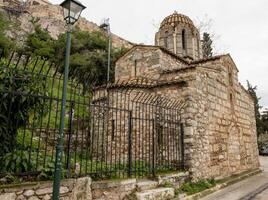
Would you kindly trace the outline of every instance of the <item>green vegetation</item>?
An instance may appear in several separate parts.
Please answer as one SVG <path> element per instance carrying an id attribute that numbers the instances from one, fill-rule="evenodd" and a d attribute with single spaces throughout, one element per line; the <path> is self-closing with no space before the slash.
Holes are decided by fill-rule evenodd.
<path id="1" fill-rule="evenodd" d="M 39 20 L 33 17 L 31 21 L 34 27 L 34 32 L 28 35 L 27 39 L 25 43 L 25 48 L 22 50 L 26 53 L 31 55 L 40 56 L 41 58 L 48 59 L 52 59 L 55 54 L 55 51 L 54 44 L 56 41 L 52 39 L 52 38 L 46 30 L 43 30 L 38 22 Z"/>
<path id="2" fill-rule="evenodd" d="M 213 50 L 212 46 L 213 42 L 211 38 L 209 33 L 205 32 L 203 34 L 202 45 L 202 49 L 204 59 L 205 58 L 209 58 L 213 56 Z"/>
<path id="3" fill-rule="evenodd" d="M 260 112 L 260 110 L 262 107 L 259 103 L 259 102 L 261 98 L 257 96 L 257 86 L 252 86 L 247 80 L 247 89 L 249 93 L 254 101 L 255 115 L 257 130 L 257 135 L 263 134 L 268 131 L 268 111 L 264 113 L 263 117 Z"/>
<path id="4" fill-rule="evenodd" d="M 261 118 L 263 124 L 263 128 L 264 132 L 268 133 L 268 110 L 265 110 L 262 115 Z"/>
<path id="5" fill-rule="evenodd" d="M 91 33 L 75 29 L 72 35 L 72 41 L 70 61 L 70 78 L 74 79 L 83 85 L 84 89 L 87 90 L 93 85 L 101 85 L 106 83 L 107 71 L 108 43 L 108 39 L 106 35 L 100 32 L 93 32 Z M 55 62 L 59 62 L 63 63 L 64 55 L 63 48 L 64 50 L 66 37 L 65 34 L 61 34 L 55 46 L 55 51 L 60 53 L 56 54 Z M 114 76 L 114 70 L 115 62 L 127 49 L 118 49 L 112 48 L 111 53 L 111 70 L 110 74 L 113 79 Z"/>
<path id="6" fill-rule="evenodd" d="M 34 27 L 34 33 L 29 34 L 18 53 L 22 53 L 31 56 L 30 62 L 24 66 L 24 62 L 26 57 L 21 59 L 20 63 L 11 64 L 7 67 L 8 59 L 2 58 L 0 66 L 0 172 L 8 174 L 30 172 L 38 172 L 38 179 L 46 180 L 52 178 L 54 165 L 54 153 L 51 144 L 47 144 L 41 136 L 42 132 L 46 129 L 54 131 L 58 129 L 60 118 L 60 113 L 62 90 L 63 83 L 62 78 L 64 54 L 66 41 L 65 34 L 61 34 L 57 40 L 52 38 L 49 34 L 47 30 L 43 30 L 38 23 L 38 19 L 34 18 L 31 21 Z M 67 90 L 67 108 L 66 115 L 69 115 L 71 108 L 71 101 L 76 101 L 73 123 L 73 129 L 79 131 L 86 128 L 82 126 L 84 120 L 88 120 L 90 113 L 88 102 L 90 102 L 90 90 L 92 85 L 101 85 L 106 83 L 107 71 L 108 43 L 108 38 L 104 33 L 98 32 L 89 33 L 78 29 L 73 29 L 72 44 L 70 64 L 70 79 Z M 127 175 L 128 165 L 123 163 L 108 165 L 103 162 L 94 161 L 94 158 L 76 155 L 73 153 L 70 160 L 71 164 L 71 175 L 74 175 L 74 167 L 79 162 L 81 174 L 93 172 L 105 171 L 107 172 L 100 175 L 92 175 L 95 179 L 104 178 L 118 178 L 119 173 Z M 0 15 L 0 54 L 3 49 L 6 57 L 10 54 L 9 50 L 16 46 L 8 37 L 6 33 L 9 29 L 10 22 L 2 15 Z M 115 62 L 127 49 L 120 49 L 112 48 L 111 53 L 111 71 L 110 77 L 114 77 L 114 70 Z M 133 169 L 137 168 L 136 174 L 145 174 L 149 172 L 149 165 L 142 161 L 133 162 Z M 66 130 L 70 122 L 68 117 L 65 118 Z M 56 64 L 51 67 L 50 62 Z M 63 177 L 67 172 L 63 170 Z M 15 55 L 15 60 L 20 56 Z M 39 63 L 35 64 L 38 57 Z M 62 166 L 66 166 L 65 162 Z"/>
<path id="7" fill-rule="evenodd" d="M 209 179 L 211 180 L 201 180 L 197 182 L 184 183 L 180 188 L 179 190 L 182 192 L 186 193 L 187 195 L 191 195 L 197 193 L 198 193 L 207 189 L 214 187 L 216 185 L 216 181 L 213 179 Z"/>
<path id="8" fill-rule="evenodd" d="M 0 49 L 4 49 L 4 54 L 8 54 L 8 53 L 10 49 L 10 48 L 14 47 L 14 44 L 10 38 L 6 36 L 6 32 L 9 30 L 10 30 L 11 23 L 4 14 L 0 12 Z"/>
<path id="9" fill-rule="evenodd" d="M 11 152 L 14 148 L 16 144 L 16 140 L 17 132 L 19 128 L 26 125 L 29 121 L 34 112 L 39 114 L 41 110 L 45 105 L 45 100 L 41 98 L 37 98 L 36 95 L 43 94 L 45 89 L 44 84 L 45 84 L 43 79 L 33 74 L 30 75 L 25 72 L 17 70 L 13 68 L 5 68 L 3 62 L 0 62 L 0 112 L 1 110 L 0 119 L 0 157 L 7 153 Z M 19 94 L 14 95 L 10 92 L 15 91 Z M 21 94 L 23 93 L 29 94 L 27 96 Z M 35 114 L 35 117 L 38 117 L 37 114 Z"/>
<path id="10" fill-rule="evenodd" d="M 94 32 L 90 33 L 76 28 L 72 32 L 72 40 L 70 60 L 70 74 L 69 72 L 70 79 L 76 80 L 78 83 L 82 84 L 85 92 L 91 89 L 92 85 L 101 85 L 106 83 L 107 71 L 108 43 L 108 38 L 104 33 L 100 32 Z M 66 34 L 60 34 L 57 40 L 53 39 L 49 34 L 48 31 L 42 29 L 38 23 L 38 19 L 33 18 L 32 21 L 35 30 L 33 34 L 29 34 L 24 47 L 25 51 L 29 54 L 33 54 L 52 61 L 62 68 L 58 71 L 63 74 L 63 65 L 65 54 Z M 115 61 L 128 49 L 122 48 L 111 48 L 111 66 L 110 77 L 114 78 L 114 71 Z"/>

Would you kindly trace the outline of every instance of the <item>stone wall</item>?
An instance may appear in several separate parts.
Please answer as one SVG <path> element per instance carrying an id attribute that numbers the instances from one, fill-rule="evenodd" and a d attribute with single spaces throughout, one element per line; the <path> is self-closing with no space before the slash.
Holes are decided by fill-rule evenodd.
<path id="1" fill-rule="evenodd" d="M 52 182 L 39 182 L 37 183 L 28 183 L 10 186 L 0 186 L 0 199 L 3 200 L 52 200 L 52 193 L 53 189 Z M 60 189 L 60 200 L 92 200 L 91 187 L 91 178 L 80 178 L 78 179 L 74 179 L 66 180 L 62 181 Z"/>
<path id="2" fill-rule="evenodd" d="M 196 80 L 188 82 L 188 89 L 190 97 L 188 100 L 187 108 L 184 116 L 188 117 L 185 119 L 187 128 L 184 134 L 190 139 L 186 139 L 189 144 L 186 151 L 191 153 L 188 155 L 189 161 L 189 168 L 193 178 L 209 178 L 213 177 L 220 178 L 225 177 L 251 169 L 259 168 L 258 155 L 256 137 L 256 126 L 255 122 L 253 101 L 243 87 L 239 84 L 237 76 L 237 69 L 229 56 L 225 56 L 220 59 L 196 66 L 195 74 Z"/>
<path id="3" fill-rule="evenodd" d="M 177 59 L 174 55 L 172 56 L 168 53 L 162 49 L 158 47 L 141 45 L 137 45 L 131 49 L 131 50 L 118 60 L 116 64 L 115 75 L 115 81 L 122 81 L 131 79 L 137 77 L 141 78 L 142 77 L 157 80 L 160 76 L 161 72 L 174 69 L 181 68 L 186 68 L 187 66 L 185 63 Z"/>
<path id="4" fill-rule="evenodd" d="M 117 88 L 110 88 L 106 92 L 99 88 L 95 93 L 94 98 L 97 111 L 96 113 L 104 113 L 105 119 L 105 127 L 103 132 L 104 142 L 100 140 L 98 143 L 94 138 L 95 143 L 99 144 L 99 148 L 100 149 L 104 148 L 108 155 L 103 156 L 111 163 L 119 163 L 124 164 L 128 162 L 130 145 L 129 144 L 129 134 L 131 134 L 131 152 L 133 162 L 137 161 L 141 161 L 147 164 L 152 165 L 153 152 L 156 156 L 155 161 L 156 165 L 164 160 L 170 165 L 179 166 L 181 154 L 180 123 L 180 109 L 177 107 L 169 107 L 168 105 L 174 104 L 184 100 L 176 98 L 176 102 L 174 102 L 172 98 L 164 98 L 164 96 L 158 96 L 159 88 L 132 88 L 130 89 L 118 86 Z M 100 129 L 103 124 L 96 121 L 95 128 Z M 178 84 L 174 84 L 172 88 L 183 88 Z M 166 90 L 171 86 L 162 86 L 161 90 Z M 101 148 L 100 147 L 102 143 L 108 144 Z M 106 102 L 106 106 L 104 106 L 103 102 Z M 131 125 L 129 124 L 130 120 L 131 116 Z M 131 133 L 129 132 L 131 126 Z M 95 138 L 102 138 L 101 136 Z M 99 152 L 104 152 L 99 150 Z"/>
<path id="5" fill-rule="evenodd" d="M 60 191 L 60 200 L 120 200 L 133 199 L 135 192 L 147 190 L 164 186 L 162 185 L 166 183 L 176 184 L 177 186 L 182 184 L 189 179 L 189 174 L 186 172 L 180 172 L 178 173 L 172 173 L 165 175 L 164 174 L 160 175 L 154 180 L 143 179 L 141 180 L 133 178 L 133 179 L 116 180 L 112 180 L 94 181 L 92 183 L 90 178 L 85 178 L 65 180 L 62 181 Z M 11 186 L 5 185 L 0 186 L 0 200 L 51 200 L 52 192 L 52 182 L 39 182 L 37 183 L 24 183 L 16 185 Z"/>
<path id="6" fill-rule="evenodd" d="M 135 56 L 141 58 L 140 62 L 137 66 L 142 73 L 136 74 L 137 77 L 149 77 L 160 82 L 166 81 L 171 83 L 168 87 L 160 87 L 150 90 L 151 93 L 156 93 L 160 95 L 175 99 L 182 99 L 185 103 L 185 108 L 182 112 L 182 120 L 185 126 L 185 156 L 189 170 L 193 179 L 206 178 L 220 178 L 225 177 L 251 169 L 255 169 L 259 167 L 256 132 L 256 124 L 254 114 L 254 106 L 253 101 L 248 93 L 238 81 L 238 70 L 230 55 L 216 57 L 210 60 L 199 61 L 186 64 L 182 63 L 171 55 L 166 54 L 156 48 L 144 46 L 135 48 L 118 61 L 116 80 L 133 78 L 133 59 Z M 186 86 L 181 88 L 175 87 L 172 82 L 179 80 L 187 82 Z M 153 58 L 156 58 L 153 66 L 152 62 Z"/>

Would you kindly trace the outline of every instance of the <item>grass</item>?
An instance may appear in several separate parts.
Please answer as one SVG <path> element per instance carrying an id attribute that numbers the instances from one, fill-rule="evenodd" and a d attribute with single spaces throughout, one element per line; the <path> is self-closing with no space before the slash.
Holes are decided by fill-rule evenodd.
<path id="1" fill-rule="evenodd" d="M 186 193 L 188 195 L 192 195 L 200 192 L 213 187 L 216 186 L 216 181 L 214 179 L 211 179 L 207 180 L 201 180 L 197 182 L 193 182 L 185 183 L 181 186 L 179 190 L 182 192 Z"/>

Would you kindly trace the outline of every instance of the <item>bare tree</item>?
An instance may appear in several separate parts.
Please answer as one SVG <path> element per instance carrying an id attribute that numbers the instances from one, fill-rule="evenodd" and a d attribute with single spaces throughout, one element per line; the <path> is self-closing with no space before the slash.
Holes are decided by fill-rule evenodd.
<path id="1" fill-rule="evenodd" d="M 205 16 L 201 18 L 197 18 L 195 21 L 196 26 L 199 31 L 201 36 L 203 36 L 202 40 L 201 38 L 202 46 L 206 47 L 205 52 L 209 53 L 209 54 L 205 55 L 205 57 L 210 57 L 210 56 L 209 46 L 211 46 L 212 55 L 211 56 L 215 55 L 224 54 L 227 50 L 223 47 L 218 45 L 220 39 L 220 35 L 216 34 L 214 30 L 213 31 L 214 24 L 213 26 L 214 22 L 213 19 L 209 18 L 208 15 L 205 15 Z M 203 45 L 203 42 L 209 42 L 207 43 Z M 209 39 L 208 37 L 209 35 Z M 211 41 L 211 45 L 210 43 Z"/>

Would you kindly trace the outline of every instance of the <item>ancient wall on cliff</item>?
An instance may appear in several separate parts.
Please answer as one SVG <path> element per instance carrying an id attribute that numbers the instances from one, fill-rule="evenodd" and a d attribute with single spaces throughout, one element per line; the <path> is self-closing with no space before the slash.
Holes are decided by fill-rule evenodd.
<path id="1" fill-rule="evenodd" d="M 6 12 L 10 19 L 18 24 L 21 30 L 13 33 L 8 33 L 12 36 L 20 41 L 24 39 L 26 34 L 33 32 L 33 27 L 30 21 L 32 17 L 39 18 L 39 22 L 42 28 L 47 29 L 53 38 L 57 38 L 60 34 L 66 32 L 65 23 L 63 17 L 62 9 L 59 5 L 54 5 L 45 0 L 28 0 L 24 5 L 17 0 L 7 1 L 0 5 L 2 11 Z M 97 24 L 93 23 L 82 17 L 81 17 L 77 23 L 76 26 L 80 28 L 81 30 L 90 32 L 97 31 L 102 31 Z M 132 43 L 112 33 L 112 44 L 115 48 L 119 48 L 124 47 L 129 48 L 134 45 Z"/>

